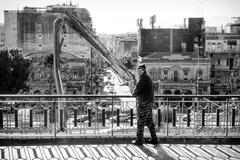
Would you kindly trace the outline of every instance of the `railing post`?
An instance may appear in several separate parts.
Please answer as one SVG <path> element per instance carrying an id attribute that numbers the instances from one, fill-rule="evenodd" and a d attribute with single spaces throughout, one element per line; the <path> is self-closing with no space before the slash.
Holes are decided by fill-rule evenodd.
<path id="1" fill-rule="evenodd" d="M 169 109 L 169 101 L 167 97 L 167 135 L 168 137 L 169 135 L 169 124 L 168 123 L 169 123 L 168 119 Z"/>
<path id="2" fill-rule="evenodd" d="M 133 109 L 131 107 L 130 112 L 130 126 L 133 126 Z"/>
<path id="3" fill-rule="evenodd" d="M 216 117 L 217 115 L 216 119 L 217 123 L 216 121 L 216 126 L 219 127 L 220 125 L 220 109 L 217 109 L 216 115 L 217 113 Z"/>
<path id="4" fill-rule="evenodd" d="M 187 111 L 187 127 L 190 127 L 190 123 L 191 119 L 190 117 L 191 109 L 188 108 Z"/>
<path id="5" fill-rule="evenodd" d="M 47 127 L 47 109 L 44 109 L 44 127 Z"/>
<path id="6" fill-rule="evenodd" d="M 57 135 L 56 131 L 57 132 L 56 128 L 57 124 L 56 125 L 57 121 L 56 123 L 58 117 L 56 116 L 58 115 L 57 112 L 56 104 L 57 106 L 56 99 L 55 97 L 54 99 L 54 103 L 53 104 L 55 116 L 54 114 L 54 137 L 55 139 Z"/>
<path id="7" fill-rule="evenodd" d="M 226 131 L 226 137 L 228 137 L 228 120 L 229 122 L 228 118 L 229 114 L 228 116 L 229 112 L 228 109 L 229 111 L 229 98 L 227 98 L 227 118 Z"/>
<path id="8" fill-rule="evenodd" d="M 30 122 L 29 127 L 32 128 L 33 126 L 33 120 L 32 107 L 30 110 Z"/>
<path id="9" fill-rule="evenodd" d="M 15 115 L 14 113 L 15 117 L 15 127 L 18 128 L 18 110 L 15 110 Z"/>
<path id="10" fill-rule="evenodd" d="M 112 96 L 112 114 L 111 118 L 112 116 L 111 123 L 112 125 L 111 128 L 112 126 L 111 130 L 111 134 L 113 137 L 113 131 L 114 133 L 113 128 L 113 109 L 114 101 Z"/>
<path id="11" fill-rule="evenodd" d="M 3 128 L 3 111 L 4 110 L 0 109 L 0 128 Z"/>
<path id="12" fill-rule="evenodd" d="M 61 130 L 64 126 L 63 125 L 64 119 L 63 121 L 63 116 L 64 112 L 63 114 L 63 109 L 60 109 L 60 126 L 59 124 Z M 59 105 L 59 107 L 60 107 L 60 106 Z"/>
<path id="13" fill-rule="evenodd" d="M 74 109 L 74 127 L 77 127 L 77 109 Z"/>
<path id="14" fill-rule="evenodd" d="M 162 119 L 161 109 L 158 109 L 158 127 L 161 127 Z"/>
<path id="15" fill-rule="evenodd" d="M 205 109 L 202 109 L 202 126 L 200 127 L 204 127 L 205 125 Z"/>
<path id="16" fill-rule="evenodd" d="M 176 109 L 174 107 L 172 115 L 173 117 L 173 121 L 172 124 L 173 122 L 173 127 L 176 127 Z"/>
<path id="17" fill-rule="evenodd" d="M 232 112 L 232 124 L 231 122 L 232 127 L 235 127 L 235 109 L 233 107 Z"/>
<path id="18" fill-rule="evenodd" d="M 91 113 L 91 110 L 92 109 L 88 108 L 88 118 L 89 124 L 88 122 L 88 127 L 91 127 L 91 118 L 92 120 L 91 115 L 92 117 Z"/>
<path id="19" fill-rule="evenodd" d="M 102 124 L 104 128 L 105 126 L 105 109 L 102 109 Z"/>
<path id="20" fill-rule="evenodd" d="M 120 109 L 117 109 L 117 126 L 121 125 L 120 124 Z"/>

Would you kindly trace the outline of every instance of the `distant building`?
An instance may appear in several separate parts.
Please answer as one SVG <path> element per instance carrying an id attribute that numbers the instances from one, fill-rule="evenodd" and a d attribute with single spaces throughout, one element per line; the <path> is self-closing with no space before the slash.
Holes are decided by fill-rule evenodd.
<path id="1" fill-rule="evenodd" d="M 240 31 L 240 21 L 239 23 L 231 24 L 230 29 L 231 29 L 231 33 L 238 33 L 239 35 Z"/>
<path id="2" fill-rule="evenodd" d="M 92 20 L 89 13 L 86 9 L 82 8 L 78 8 L 74 5 L 52 5 L 45 8 L 24 7 L 24 10 L 10 11 L 4 11 L 4 16 L 5 34 L 6 44 L 9 49 L 14 48 L 22 48 L 25 55 L 32 53 L 44 54 L 45 53 L 52 53 L 54 49 L 53 48 L 53 23 L 55 19 L 63 15 L 64 10 L 74 11 L 81 19 L 83 23 L 92 29 Z M 62 35 L 65 39 L 62 49 L 63 51 L 68 52 L 77 56 L 81 58 L 88 57 L 90 48 L 70 27 L 66 27 L 67 34 Z"/>
<path id="3" fill-rule="evenodd" d="M 113 45 L 114 41 L 114 35 L 108 34 L 106 34 L 102 33 L 104 34 L 99 34 L 97 35 L 102 44 L 109 50 L 112 51 L 113 49 L 113 47 L 114 43 Z"/>
<path id="4" fill-rule="evenodd" d="M 135 33 L 127 33 L 123 34 L 113 35 L 114 39 L 113 40 L 113 53 L 117 58 L 121 58 L 125 56 L 126 57 L 131 57 L 130 52 L 137 49 L 138 43 L 137 34 Z"/>
<path id="5" fill-rule="evenodd" d="M 131 38 L 126 38 L 122 39 L 117 42 L 117 49 L 118 53 L 122 54 L 130 52 L 137 48 L 138 43 L 137 42 L 137 38 L 133 38 L 129 37 Z"/>
<path id="6" fill-rule="evenodd" d="M 217 33 L 217 27 L 205 27 L 205 33 Z"/>
<path id="7" fill-rule="evenodd" d="M 231 34 L 232 33 L 236 33 L 240 34 L 240 17 L 235 17 L 236 21 L 235 19 L 235 22 L 230 25 Z"/>
<path id="8" fill-rule="evenodd" d="M 33 60 L 34 65 L 42 59 L 42 57 L 48 54 L 53 54 L 54 50 L 53 27 L 53 23 L 55 19 L 62 16 L 65 10 L 67 10 L 75 13 L 90 30 L 94 32 L 92 28 L 92 20 L 89 13 L 86 9 L 82 8 L 78 8 L 74 5 L 52 5 L 45 8 L 26 7 L 22 10 L 4 10 L 5 40 L 6 45 L 9 49 L 14 48 L 22 48 L 24 55 L 25 56 Z M 69 74 L 67 79 L 66 77 L 68 83 L 64 83 L 64 87 L 68 93 L 84 93 L 85 89 L 86 75 L 87 71 L 86 62 L 90 55 L 91 49 L 89 45 L 74 31 L 66 24 L 66 34 L 60 34 L 65 39 L 62 45 L 62 57 L 64 56 L 69 64 Z M 38 71 L 41 73 L 35 73 L 34 77 L 38 77 L 38 81 L 31 85 L 32 89 L 36 90 L 37 88 L 42 89 L 41 93 L 44 93 L 48 87 L 47 83 L 44 83 L 44 80 L 48 74 L 43 72 L 48 72 L 46 71 Z M 72 89 L 73 92 L 68 91 Z"/>
<path id="9" fill-rule="evenodd" d="M 205 39 L 203 27 L 204 23 L 204 18 L 189 18 L 188 28 L 180 29 L 173 29 L 169 28 L 165 29 L 139 29 L 139 54 L 142 58 L 142 63 L 146 64 L 148 72 L 153 79 L 155 86 L 155 93 L 162 94 L 210 94 L 210 70 L 211 65 L 210 60 L 207 56 L 204 51 L 205 45 Z"/>
<path id="10" fill-rule="evenodd" d="M 211 65 L 212 63 L 211 71 L 212 69 L 211 78 L 212 82 L 211 91 L 212 94 L 227 94 L 231 92 L 231 88 L 229 85 L 230 81 L 230 77 L 232 73 L 238 72 L 238 71 L 240 67 L 240 34 L 232 33 L 218 33 L 212 34 L 208 33 L 210 34 L 206 34 L 206 40 L 205 44 L 206 48 L 206 52 L 211 58 Z"/>

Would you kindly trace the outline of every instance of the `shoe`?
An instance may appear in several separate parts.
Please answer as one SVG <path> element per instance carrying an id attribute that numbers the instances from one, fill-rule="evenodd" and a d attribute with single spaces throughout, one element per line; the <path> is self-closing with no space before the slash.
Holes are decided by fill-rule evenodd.
<path id="1" fill-rule="evenodd" d="M 153 144 L 158 144 L 158 142 L 159 144 L 158 139 L 149 139 L 151 140 L 147 140 L 146 143 Z"/>
<path id="2" fill-rule="evenodd" d="M 132 144 L 137 145 L 143 145 L 143 143 L 141 141 L 137 140 L 136 141 L 132 141 Z"/>

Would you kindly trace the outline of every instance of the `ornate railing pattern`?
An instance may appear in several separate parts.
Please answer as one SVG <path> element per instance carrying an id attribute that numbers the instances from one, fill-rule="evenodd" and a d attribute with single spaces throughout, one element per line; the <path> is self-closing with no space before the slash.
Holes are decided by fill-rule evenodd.
<path id="1" fill-rule="evenodd" d="M 105 96 L 89 95 L 83 95 L 79 96 L 73 95 L 60 96 L 56 95 L 0 95 L 0 136 L 4 137 L 21 136 L 19 137 L 38 136 L 47 136 L 51 137 L 66 136 L 117 136 L 122 135 L 127 136 L 136 134 L 137 110 L 136 103 L 136 99 L 131 96 L 125 96 L 109 95 Z M 184 136 L 193 137 L 200 136 L 239 137 L 240 127 L 239 95 L 229 96 L 214 96 L 180 95 L 176 96 L 170 95 L 156 95 L 156 107 L 153 111 L 153 116 L 157 131 L 159 136 Z M 149 134 L 147 128 L 145 134 Z"/>

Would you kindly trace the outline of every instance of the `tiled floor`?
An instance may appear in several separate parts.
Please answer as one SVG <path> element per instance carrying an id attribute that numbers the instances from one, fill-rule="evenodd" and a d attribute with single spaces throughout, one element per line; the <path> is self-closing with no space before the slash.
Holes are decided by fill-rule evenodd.
<path id="1" fill-rule="evenodd" d="M 129 159 L 138 160 L 155 160 L 153 159 L 162 160 L 182 159 L 203 160 L 228 160 L 226 159 L 235 160 L 240 160 L 240 145 L 194 145 L 172 144 L 161 144 L 153 146 L 149 144 L 145 144 L 142 146 L 137 146 L 130 144 L 102 144 L 100 145 L 57 145 L 35 146 L 4 146 L 0 147 L 0 158 L 10 160 L 75 160 L 81 160 L 79 159 L 90 160 L 96 159 L 105 160 L 131 160 Z"/>

